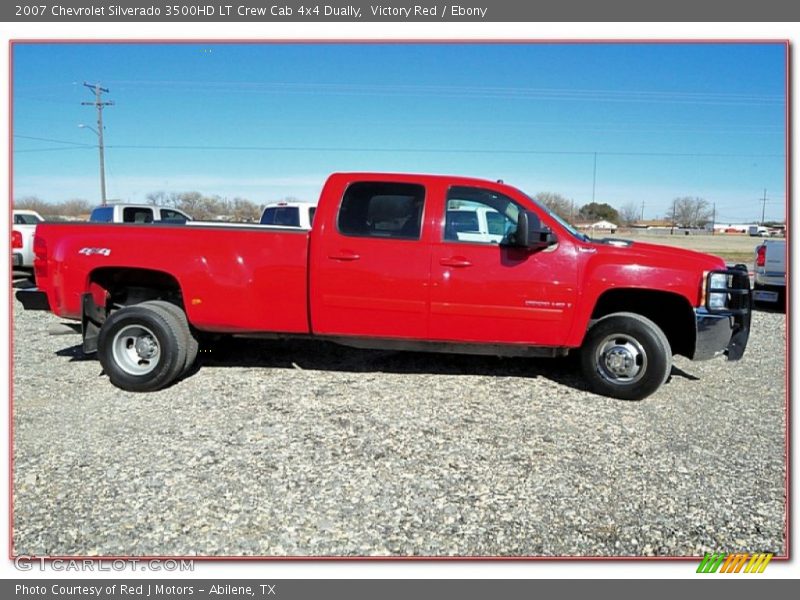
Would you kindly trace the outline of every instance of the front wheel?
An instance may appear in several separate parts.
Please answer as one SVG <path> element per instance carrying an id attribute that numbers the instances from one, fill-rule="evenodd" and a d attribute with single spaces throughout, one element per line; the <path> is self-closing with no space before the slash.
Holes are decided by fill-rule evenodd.
<path id="1" fill-rule="evenodd" d="M 581 366 L 584 374 L 594 392 L 607 396 L 629 400 L 640 400 L 655 392 L 668 378 L 672 364 L 672 355 L 669 342 L 662 330 L 652 321 L 638 314 L 621 312 L 609 315 L 596 322 L 588 332 L 581 350 Z"/>

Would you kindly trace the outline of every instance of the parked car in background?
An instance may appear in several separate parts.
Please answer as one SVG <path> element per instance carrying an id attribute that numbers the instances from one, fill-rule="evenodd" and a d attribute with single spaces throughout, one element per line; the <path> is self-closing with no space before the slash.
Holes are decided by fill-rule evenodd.
<path id="1" fill-rule="evenodd" d="M 33 270 L 33 239 L 38 223 L 45 221 L 37 212 L 29 210 L 13 210 L 12 220 L 13 219 L 11 239 L 12 259 L 12 265 L 14 269 L 23 270 Z"/>
<path id="2" fill-rule="evenodd" d="M 180 209 L 138 204 L 107 204 L 109 205 L 95 207 L 90 215 L 89 221 L 101 223 L 151 223 L 155 222 L 174 223 L 184 223 L 193 219 Z"/>
<path id="3" fill-rule="evenodd" d="M 456 241 L 499 243 L 512 231 L 506 231 L 506 225 L 509 221 L 506 217 L 496 210 L 486 206 L 469 207 L 464 205 L 456 208 L 447 208 L 445 228 L 445 239 Z"/>
<path id="4" fill-rule="evenodd" d="M 786 288 L 786 240 L 766 239 L 755 248 L 754 281 L 754 301 L 772 303 L 778 303 L 784 301 Z"/>
<path id="5" fill-rule="evenodd" d="M 316 203 L 293 201 L 283 201 L 272 203 L 266 205 L 261 215 L 260 224 L 265 225 L 277 226 L 296 227 L 303 229 L 311 229 L 316 208 Z"/>

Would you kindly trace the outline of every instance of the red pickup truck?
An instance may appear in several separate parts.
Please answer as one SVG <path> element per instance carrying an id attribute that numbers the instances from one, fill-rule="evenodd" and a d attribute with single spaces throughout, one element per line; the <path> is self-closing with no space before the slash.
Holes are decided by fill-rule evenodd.
<path id="1" fill-rule="evenodd" d="M 96 352 L 111 383 L 130 391 L 149 391 L 166 387 L 184 375 L 197 357 L 198 338 L 207 333 L 248 337 L 311 336 L 356 347 L 519 356 L 557 357 L 579 348 L 584 374 L 593 391 L 621 399 L 641 399 L 656 391 L 669 377 L 673 353 L 704 360 L 724 353 L 730 361 L 741 358 L 748 340 L 752 299 L 746 267 L 728 269 L 720 257 L 628 240 L 590 240 L 524 193 L 503 183 L 461 177 L 364 173 L 333 174 L 323 187 L 312 229 L 169 225 L 42 223 L 37 230 L 34 245 L 37 288 L 16 293 L 25 308 L 51 310 L 59 316 L 82 321 L 84 352 Z"/>

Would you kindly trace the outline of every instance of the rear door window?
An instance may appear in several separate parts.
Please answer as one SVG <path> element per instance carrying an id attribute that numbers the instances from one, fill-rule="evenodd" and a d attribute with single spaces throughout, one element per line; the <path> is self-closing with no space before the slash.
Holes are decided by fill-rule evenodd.
<path id="1" fill-rule="evenodd" d="M 342 200 L 338 217 L 338 229 L 344 236 L 373 237 L 415 240 L 420 239 L 425 197 L 425 189 L 422 185 L 406 183 L 368 182 L 359 182 L 349 186 Z"/>
<path id="2" fill-rule="evenodd" d="M 90 216 L 90 222 L 102 222 L 109 223 L 113 221 L 113 214 L 114 208 L 111 206 L 109 206 L 94 208 Z"/>
<path id="3" fill-rule="evenodd" d="M 161 221 L 182 223 L 187 220 L 187 216 L 180 212 L 175 210 L 168 209 L 162 208 L 160 211 Z"/>
<path id="4" fill-rule="evenodd" d="M 130 223 L 153 223 L 153 209 L 145 207 L 125 207 L 123 210 L 123 222 Z"/>
<path id="5" fill-rule="evenodd" d="M 29 214 L 14 214 L 14 224 L 23 225 L 34 225 L 39 223 L 41 221 L 35 215 Z"/>
<path id="6" fill-rule="evenodd" d="M 299 210 L 297 207 L 272 207 L 265 209 L 260 224 L 271 225 L 300 227 Z"/>

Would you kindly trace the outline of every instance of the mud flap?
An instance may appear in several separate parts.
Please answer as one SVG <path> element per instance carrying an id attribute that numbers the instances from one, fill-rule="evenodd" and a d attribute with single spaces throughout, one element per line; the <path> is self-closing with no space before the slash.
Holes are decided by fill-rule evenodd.
<path id="1" fill-rule="evenodd" d="M 94 302 L 92 293 L 86 293 L 81 296 L 82 302 L 82 321 L 83 353 L 88 354 L 97 352 L 99 332 L 107 316 L 107 312 L 105 307 L 98 307 Z"/>

